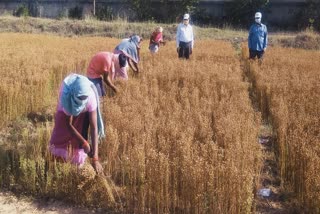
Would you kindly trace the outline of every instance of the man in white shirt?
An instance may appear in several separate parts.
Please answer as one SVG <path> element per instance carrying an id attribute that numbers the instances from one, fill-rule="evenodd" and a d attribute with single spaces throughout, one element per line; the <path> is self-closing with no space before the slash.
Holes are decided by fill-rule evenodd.
<path id="1" fill-rule="evenodd" d="M 189 23 L 190 18 L 189 14 L 184 14 L 183 19 L 183 23 L 181 23 L 178 25 L 176 37 L 176 41 L 177 51 L 179 55 L 179 58 L 184 58 L 189 59 L 190 54 L 192 54 L 193 47 L 194 43 L 194 38 L 193 29 L 191 25 Z"/>

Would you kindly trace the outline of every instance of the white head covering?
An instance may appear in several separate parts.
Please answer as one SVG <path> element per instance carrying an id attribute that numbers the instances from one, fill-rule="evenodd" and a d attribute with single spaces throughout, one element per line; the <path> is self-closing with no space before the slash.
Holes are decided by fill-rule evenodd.
<path id="1" fill-rule="evenodd" d="M 255 18 L 260 18 L 261 20 L 262 16 L 262 13 L 260 12 L 256 12 L 255 14 Z"/>
<path id="2" fill-rule="evenodd" d="M 184 21 L 185 19 L 189 19 L 190 17 L 191 16 L 187 13 L 186 14 L 185 13 L 183 17 Z"/>
<path id="3" fill-rule="evenodd" d="M 261 22 L 262 15 L 261 12 L 256 12 L 255 15 L 255 22 L 260 24 Z"/>

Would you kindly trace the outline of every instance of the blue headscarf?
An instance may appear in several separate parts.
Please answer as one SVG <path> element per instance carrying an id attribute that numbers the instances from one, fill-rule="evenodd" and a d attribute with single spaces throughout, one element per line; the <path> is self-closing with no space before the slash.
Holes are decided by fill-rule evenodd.
<path id="1" fill-rule="evenodd" d="M 90 94 L 91 88 L 94 92 L 96 97 L 97 105 L 97 117 L 98 129 L 98 133 L 100 137 L 105 137 L 104 131 L 104 127 L 103 122 L 100 111 L 99 97 L 96 88 L 92 82 L 86 77 L 78 74 L 69 74 L 63 81 L 63 85 L 61 98 L 61 102 L 64 109 L 70 114 L 74 116 L 78 116 L 85 108 L 88 102 L 88 98 Z M 80 99 L 79 96 L 85 96 L 87 99 Z"/>
<path id="2" fill-rule="evenodd" d="M 141 39 L 138 35 L 133 35 L 128 39 L 122 40 L 122 41 L 115 49 L 115 51 L 119 51 L 124 53 L 125 55 L 129 57 L 136 63 L 138 63 L 139 59 L 138 55 L 137 48 L 141 48 L 139 46 L 139 41 L 140 43 Z"/>
<path id="3" fill-rule="evenodd" d="M 134 43 L 135 44 L 137 48 L 141 48 L 139 47 L 139 43 L 141 39 L 138 35 L 134 35 L 130 37 L 129 41 Z"/>

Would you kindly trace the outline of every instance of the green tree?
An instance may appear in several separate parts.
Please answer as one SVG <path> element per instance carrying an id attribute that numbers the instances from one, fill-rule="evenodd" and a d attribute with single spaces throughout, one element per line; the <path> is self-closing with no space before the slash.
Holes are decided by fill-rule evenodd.
<path id="1" fill-rule="evenodd" d="M 185 12 L 186 13 L 194 14 L 197 8 L 199 1 L 200 0 L 188 0 L 180 1 L 164 0 L 160 0 L 161 3 L 164 7 L 164 11 L 168 11 L 167 12 L 164 17 L 166 22 L 171 22 L 176 21 L 177 18 L 182 16 Z"/>
<path id="2" fill-rule="evenodd" d="M 301 10 L 297 15 L 297 20 L 298 28 L 303 29 L 307 28 L 310 29 L 320 30 L 320 1 L 318 0 L 307 0 L 306 5 L 306 7 L 303 7 Z"/>
<path id="3" fill-rule="evenodd" d="M 98 20 L 109 21 L 113 19 L 113 11 L 111 7 L 110 7 L 106 4 L 107 5 L 102 5 L 97 8 L 96 11 L 96 15 L 95 15 Z"/>
<path id="4" fill-rule="evenodd" d="M 126 0 L 132 10 L 136 15 L 137 19 L 141 21 L 150 20 L 155 20 L 163 22 L 172 22 L 176 21 L 176 18 L 182 15 L 187 12 L 191 14 L 196 10 L 199 0 L 182 0 L 178 1 L 166 0 L 152 1 L 154 0 Z"/>
<path id="5" fill-rule="evenodd" d="M 69 9 L 68 12 L 68 17 L 74 19 L 80 19 L 82 18 L 83 8 L 80 6 L 76 6 L 74 7 Z"/>
<path id="6" fill-rule="evenodd" d="M 265 10 L 269 2 L 269 0 L 233 0 L 228 4 L 227 9 L 227 21 L 231 23 L 232 24 L 241 26 L 246 25 L 247 25 L 252 22 L 255 12 Z"/>
<path id="7" fill-rule="evenodd" d="M 30 15 L 30 13 L 28 7 L 26 5 L 22 4 L 21 6 L 20 4 L 16 10 L 14 10 L 13 15 L 19 17 L 26 17 Z"/>
<path id="8" fill-rule="evenodd" d="M 130 7 L 134 12 L 136 16 L 136 19 L 140 21 L 144 21 L 152 19 L 152 7 L 151 0 L 127 0 L 127 2 L 130 6 Z"/>

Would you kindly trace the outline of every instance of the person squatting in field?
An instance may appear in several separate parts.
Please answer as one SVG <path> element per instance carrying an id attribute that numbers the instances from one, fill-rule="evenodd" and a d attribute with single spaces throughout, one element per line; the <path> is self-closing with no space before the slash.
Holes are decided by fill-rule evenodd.
<path id="1" fill-rule="evenodd" d="M 139 70 L 138 63 L 140 59 L 140 44 L 142 41 L 142 39 L 137 35 L 133 35 L 126 39 L 123 39 L 115 48 L 113 52 L 113 53 L 117 54 L 121 54 L 122 53 L 126 55 L 128 60 L 127 59 L 128 63 L 127 65 L 126 68 L 127 71 L 128 65 L 129 65 L 132 70 L 137 74 L 139 73 Z"/>
<path id="2" fill-rule="evenodd" d="M 104 137 L 104 127 L 99 106 L 99 97 L 95 86 L 87 77 L 72 73 L 64 79 L 61 85 L 59 93 L 59 98 L 55 118 L 55 122 L 49 145 L 49 150 L 53 157 L 61 161 L 73 163 L 80 167 L 84 164 L 88 154 L 92 159 L 92 165 L 98 174 L 103 173 L 103 169 L 98 158 L 98 137 Z M 84 119 L 87 112 L 88 112 L 91 138 L 91 147 L 87 140 L 82 134 L 83 128 L 87 126 Z"/>
<path id="3" fill-rule="evenodd" d="M 91 60 L 87 69 L 87 76 L 91 82 L 93 82 L 97 89 L 98 93 L 100 97 L 106 95 L 106 93 L 102 80 L 117 94 L 117 89 L 113 83 L 114 80 L 118 79 L 122 79 L 127 80 L 128 78 L 127 72 L 125 68 L 127 64 L 127 57 L 123 53 L 119 54 L 116 54 L 108 52 L 99 52 L 93 56 Z"/>
<path id="4" fill-rule="evenodd" d="M 268 34 L 266 25 L 265 25 L 261 23 L 262 15 L 260 12 L 256 12 L 258 13 L 255 13 L 255 23 L 251 25 L 249 32 L 248 40 L 249 54 L 249 58 L 254 60 L 257 56 L 257 58 L 262 60 L 264 54 L 266 50 L 268 42 Z"/>
<path id="5" fill-rule="evenodd" d="M 165 45 L 165 42 L 163 40 L 163 28 L 159 26 L 158 26 L 151 35 L 150 38 L 149 45 L 149 49 L 151 53 L 157 53 L 159 49 L 160 45 L 161 44 Z"/>
<path id="6" fill-rule="evenodd" d="M 183 22 L 178 25 L 176 36 L 176 45 L 179 58 L 182 58 L 189 59 L 190 55 L 192 52 L 194 45 L 194 38 L 193 29 L 189 22 L 190 21 L 190 17 L 189 14 L 184 14 L 183 18 Z"/>

